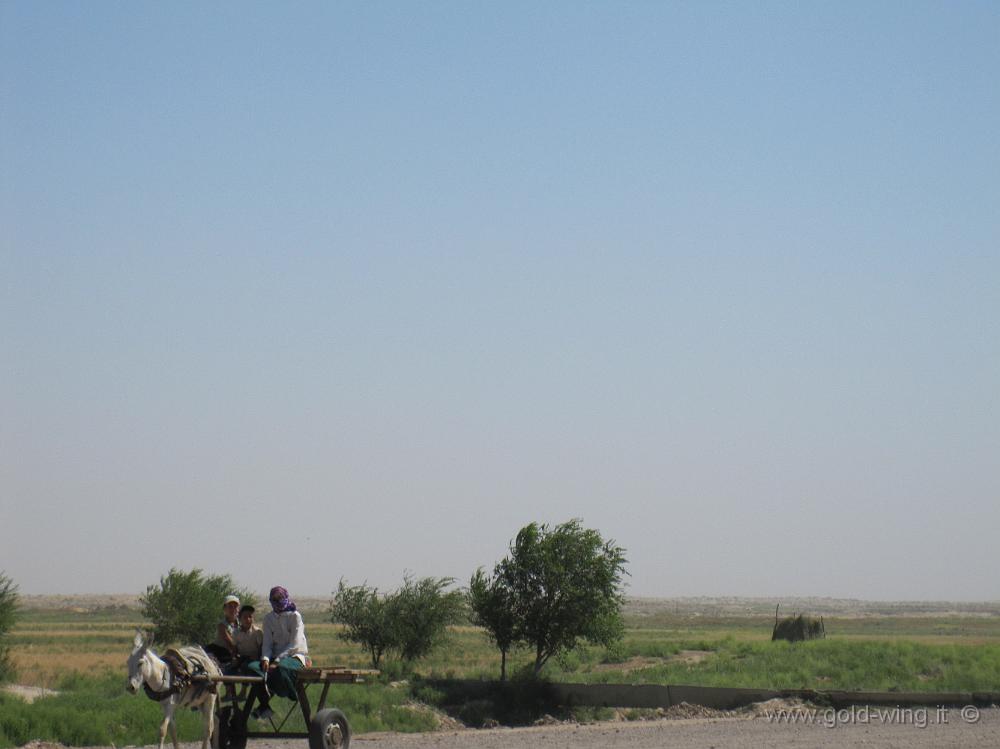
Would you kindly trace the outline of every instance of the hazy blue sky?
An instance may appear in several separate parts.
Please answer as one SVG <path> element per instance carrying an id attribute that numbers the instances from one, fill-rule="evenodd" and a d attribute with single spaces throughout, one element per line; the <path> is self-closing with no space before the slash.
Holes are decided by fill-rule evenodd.
<path id="1" fill-rule="evenodd" d="M 0 2 L 0 566 L 27 592 L 140 592 L 172 566 L 228 573 L 259 591 L 278 583 L 299 594 L 329 594 L 339 578 L 393 587 L 405 573 L 459 577 L 496 562 L 522 524 L 579 517 L 628 549 L 633 595 L 808 595 L 902 599 L 1000 599 L 1000 5 L 994 2 L 714 3 L 48 3 Z"/>

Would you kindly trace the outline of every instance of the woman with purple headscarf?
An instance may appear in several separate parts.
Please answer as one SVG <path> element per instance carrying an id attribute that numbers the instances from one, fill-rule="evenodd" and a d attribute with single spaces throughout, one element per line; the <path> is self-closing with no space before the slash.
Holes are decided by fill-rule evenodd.
<path id="1" fill-rule="evenodd" d="M 308 648 L 302 618 L 285 588 L 277 586 L 270 590 L 269 599 L 272 609 L 263 619 L 263 639 L 261 659 L 248 665 L 249 670 L 261 676 L 266 676 L 268 691 L 290 699 L 297 699 L 295 688 L 296 672 L 309 663 Z M 272 714 L 266 694 L 262 694 L 260 708 L 255 713 L 255 717 L 270 718 Z"/>

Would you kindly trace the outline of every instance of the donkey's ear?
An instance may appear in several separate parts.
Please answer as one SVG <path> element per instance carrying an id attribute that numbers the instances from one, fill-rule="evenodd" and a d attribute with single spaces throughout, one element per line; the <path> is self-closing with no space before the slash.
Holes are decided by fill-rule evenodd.
<path id="1" fill-rule="evenodd" d="M 141 629 L 137 628 L 133 643 L 135 648 L 138 649 L 143 646 L 143 635 Z"/>

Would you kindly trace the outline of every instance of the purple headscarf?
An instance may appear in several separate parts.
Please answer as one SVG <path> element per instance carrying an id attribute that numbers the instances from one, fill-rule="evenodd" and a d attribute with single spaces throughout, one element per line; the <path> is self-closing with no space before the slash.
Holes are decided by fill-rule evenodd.
<path id="1" fill-rule="evenodd" d="M 295 603 L 290 598 L 286 588 L 279 586 L 274 586 L 269 593 L 269 598 L 273 611 L 278 614 L 289 611 L 293 612 L 297 610 Z"/>

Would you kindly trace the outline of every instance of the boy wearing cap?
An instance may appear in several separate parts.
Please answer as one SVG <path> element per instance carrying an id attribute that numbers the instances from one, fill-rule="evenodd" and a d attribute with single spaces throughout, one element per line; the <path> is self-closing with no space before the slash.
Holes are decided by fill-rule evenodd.
<path id="1" fill-rule="evenodd" d="M 227 595 L 223 603 L 224 618 L 217 624 L 217 634 L 214 642 L 205 646 L 205 650 L 222 664 L 228 664 L 236 654 L 236 649 L 234 635 L 239 628 L 238 619 L 238 612 L 240 608 L 240 599 L 234 595 Z"/>

